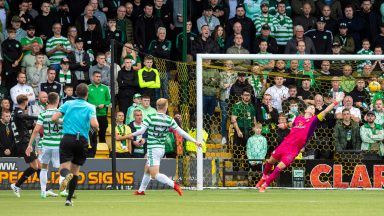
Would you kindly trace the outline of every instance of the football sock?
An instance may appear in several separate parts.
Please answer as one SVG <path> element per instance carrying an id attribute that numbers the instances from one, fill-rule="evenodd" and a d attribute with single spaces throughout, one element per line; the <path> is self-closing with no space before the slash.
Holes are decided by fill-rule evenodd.
<path id="1" fill-rule="evenodd" d="M 73 177 L 69 183 L 69 187 L 68 185 L 69 190 L 67 198 L 67 200 L 71 201 L 72 198 L 77 185 L 78 180 L 78 176 L 77 175 L 73 175 Z"/>
<path id="2" fill-rule="evenodd" d="M 60 175 L 59 180 L 59 185 L 61 185 L 63 181 L 63 180 L 66 178 Z"/>
<path id="3" fill-rule="evenodd" d="M 271 173 L 273 174 L 270 174 L 265 183 L 267 187 L 268 186 L 269 186 L 271 182 L 273 182 L 279 175 L 281 171 L 281 169 L 277 166 L 276 166 L 273 172 Z"/>
<path id="4" fill-rule="evenodd" d="M 20 187 L 28 178 L 30 176 L 37 171 L 31 167 L 28 167 L 23 173 L 21 177 L 20 177 L 15 185 L 18 187 Z"/>
<path id="5" fill-rule="evenodd" d="M 41 169 L 40 174 L 39 176 L 40 180 L 41 191 L 46 191 L 47 181 L 47 172 L 49 172 L 45 169 Z"/>
<path id="6" fill-rule="evenodd" d="M 155 178 L 158 181 L 171 187 L 174 188 L 174 182 L 165 175 L 161 173 L 158 173 Z"/>
<path id="7" fill-rule="evenodd" d="M 60 176 L 61 176 L 65 178 L 70 172 L 68 169 L 64 168 L 60 170 Z"/>
<path id="8" fill-rule="evenodd" d="M 263 177 L 267 176 L 270 172 L 272 170 L 273 164 L 268 163 L 267 161 L 264 166 L 263 175 Z"/>
<path id="9" fill-rule="evenodd" d="M 144 173 L 141 183 L 139 190 L 139 192 L 141 192 L 145 191 L 147 187 L 151 180 L 151 178 L 149 174 L 148 173 Z"/>

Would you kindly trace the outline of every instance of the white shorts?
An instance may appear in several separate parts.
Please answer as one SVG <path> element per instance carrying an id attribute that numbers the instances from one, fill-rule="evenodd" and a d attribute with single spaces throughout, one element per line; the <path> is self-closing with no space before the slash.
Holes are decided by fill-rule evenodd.
<path id="1" fill-rule="evenodd" d="M 147 165 L 151 167 L 154 166 L 159 166 L 160 164 L 161 158 L 163 158 L 165 153 L 165 149 L 163 148 L 151 148 L 147 150 Z"/>
<path id="2" fill-rule="evenodd" d="M 60 166 L 60 158 L 59 149 L 52 149 L 43 147 L 42 149 L 42 153 L 39 157 L 40 162 L 44 164 L 49 164 L 51 161 L 54 168 L 59 168 Z"/>

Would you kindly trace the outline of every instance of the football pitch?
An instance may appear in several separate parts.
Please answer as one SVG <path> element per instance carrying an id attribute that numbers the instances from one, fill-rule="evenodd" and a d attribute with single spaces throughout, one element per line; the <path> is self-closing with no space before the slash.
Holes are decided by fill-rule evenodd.
<path id="1" fill-rule="evenodd" d="M 21 198 L 16 198 L 11 190 L 5 191 L 0 191 L 0 216 L 15 216 L 34 215 L 43 216 L 47 215 L 84 216 L 101 216 L 132 215 L 136 216 L 145 215 L 159 215 L 163 216 L 184 215 L 204 216 L 229 215 L 277 215 L 291 216 L 314 215 L 344 215 L 348 216 L 361 215 L 367 216 L 374 215 L 383 215 L 384 207 L 384 191 L 374 191 L 360 190 L 356 191 L 346 190 L 297 190 L 271 189 L 262 194 L 256 190 L 215 190 L 193 191 L 184 191 L 184 196 L 180 197 L 172 190 L 149 190 L 145 196 L 134 196 L 131 191 L 106 191 L 84 190 L 76 191 L 77 195 L 72 208 L 64 206 L 65 199 L 60 197 L 41 199 L 38 191 L 22 191 Z"/>

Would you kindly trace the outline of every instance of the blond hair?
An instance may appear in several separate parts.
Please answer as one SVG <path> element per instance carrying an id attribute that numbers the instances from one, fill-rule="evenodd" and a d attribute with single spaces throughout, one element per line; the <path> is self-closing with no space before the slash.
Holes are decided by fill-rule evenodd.
<path id="1" fill-rule="evenodd" d="M 157 109 L 159 110 L 166 109 L 164 108 L 168 107 L 168 100 L 164 98 L 161 98 L 157 100 L 156 105 Z"/>

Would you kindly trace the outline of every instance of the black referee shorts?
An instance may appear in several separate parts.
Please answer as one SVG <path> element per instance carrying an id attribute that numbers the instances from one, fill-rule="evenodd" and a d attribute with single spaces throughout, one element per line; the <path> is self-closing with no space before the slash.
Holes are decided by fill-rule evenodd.
<path id="1" fill-rule="evenodd" d="M 21 144 L 19 148 L 18 149 L 18 156 L 20 157 L 22 156 L 24 158 L 25 162 L 29 164 L 30 163 L 37 159 L 38 159 L 38 158 L 35 152 L 33 150 L 30 154 L 30 156 L 28 156 L 25 154 L 28 144 L 24 145 L 26 144 Z"/>
<path id="2" fill-rule="evenodd" d="M 65 134 L 62 139 L 60 143 L 60 164 L 70 161 L 74 164 L 81 166 L 85 163 L 88 149 L 88 143 L 86 139 L 82 136 L 78 136 L 80 137 L 78 139 L 76 135 L 73 135 Z"/>

